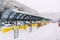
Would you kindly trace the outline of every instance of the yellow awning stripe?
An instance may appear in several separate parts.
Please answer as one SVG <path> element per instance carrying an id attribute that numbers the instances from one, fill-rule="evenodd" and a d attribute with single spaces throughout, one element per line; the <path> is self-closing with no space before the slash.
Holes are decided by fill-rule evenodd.
<path id="1" fill-rule="evenodd" d="M 17 26 L 13 26 L 4 28 L 1 28 L 1 31 L 4 33 L 14 30 L 21 29 L 25 30 L 29 27 L 27 23 L 26 25 Z M 41 26 L 45 26 L 43 25 L 48 24 L 48 22 L 41 22 Z M 39 25 L 37 24 L 32 24 L 31 23 L 32 27 L 37 27 Z"/>

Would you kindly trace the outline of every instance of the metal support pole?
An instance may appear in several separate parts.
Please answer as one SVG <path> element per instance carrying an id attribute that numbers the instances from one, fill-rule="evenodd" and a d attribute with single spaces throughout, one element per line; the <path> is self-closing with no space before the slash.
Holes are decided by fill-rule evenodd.
<path id="1" fill-rule="evenodd" d="M 2 23 L 1 19 L 0 22 L 0 30 L 1 32 Z"/>
<path id="2" fill-rule="evenodd" d="M 30 21 L 29 28 L 30 26 L 29 32 L 32 32 L 32 21 Z"/>
<path id="3" fill-rule="evenodd" d="M 14 30 L 14 38 L 18 38 L 19 36 L 19 30 L 17 29 L 18 30 Z M 16 21 L 16 27 L 17 25 L 17 19 Z"/>

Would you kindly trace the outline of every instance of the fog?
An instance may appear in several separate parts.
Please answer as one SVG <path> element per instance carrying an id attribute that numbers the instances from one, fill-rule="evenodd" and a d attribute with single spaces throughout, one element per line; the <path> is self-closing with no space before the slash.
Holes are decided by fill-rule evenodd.
<path id="1" fill-rule="evenodd" d="M 34 9 L 39 12 L 41 16 L 47 18 L 55 20 L 59 20 L 60 18 L 60 0 L 15 0 L 17 1 L 33 9 Z"/>
<path id="2" fill-rule="evenodd" d="M 55 13 L 60 12 L 60 2 L 59 4 L 60 0 L 15 0 L 23 4 L 36 10 L 40 12 L 41 13 L 53 13 L 51 12 Z"/>

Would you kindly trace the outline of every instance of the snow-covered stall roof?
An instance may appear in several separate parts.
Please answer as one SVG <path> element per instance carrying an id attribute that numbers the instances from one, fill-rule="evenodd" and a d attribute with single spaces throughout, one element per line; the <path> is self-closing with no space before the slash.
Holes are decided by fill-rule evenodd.
<path id="1" fill-rule="evenodd" d="M 2 13 L 0 14 L 2 14 L 1 19 L 4 20 L 13 20 L 13 21 L 17 19 L 17 20 L 26 21 L 35 21 L 33 20 L 38 21 L 47 20 L 45 21 L 50 20 L 42 17 L 40 17 L 36 16 L 27 14 L 23 12 L 17 12 L 13 10 L 9 9 L 7 9 Z"/>

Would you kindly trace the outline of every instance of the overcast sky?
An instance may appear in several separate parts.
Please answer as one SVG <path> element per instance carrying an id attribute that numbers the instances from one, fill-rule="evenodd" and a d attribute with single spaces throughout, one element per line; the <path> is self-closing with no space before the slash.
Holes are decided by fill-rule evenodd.
<path id="1" fill-rule="evenodd" d="M 60 12 L 60 2 L 59 4 L 60 0 L 17 0 L 18 2 L 23 3 L 23 4 L 28 6 L 34 9 L 35 9 L 41 13 L 48 12 L 48 13 L 52 12 L 56 13 L 54 12 Z"/>
<path id="2" fill-rule="evenodd" d="M 43 18 L 44 17 L 56 20 L 60 19 L 60 0 L 15 0 L 25 5 L 38 11 L 39 13 L 40 11 L 40 16 L 41 14 Z M 42 13 L 43 13 L 43 14 L 42 15 Z"/>

